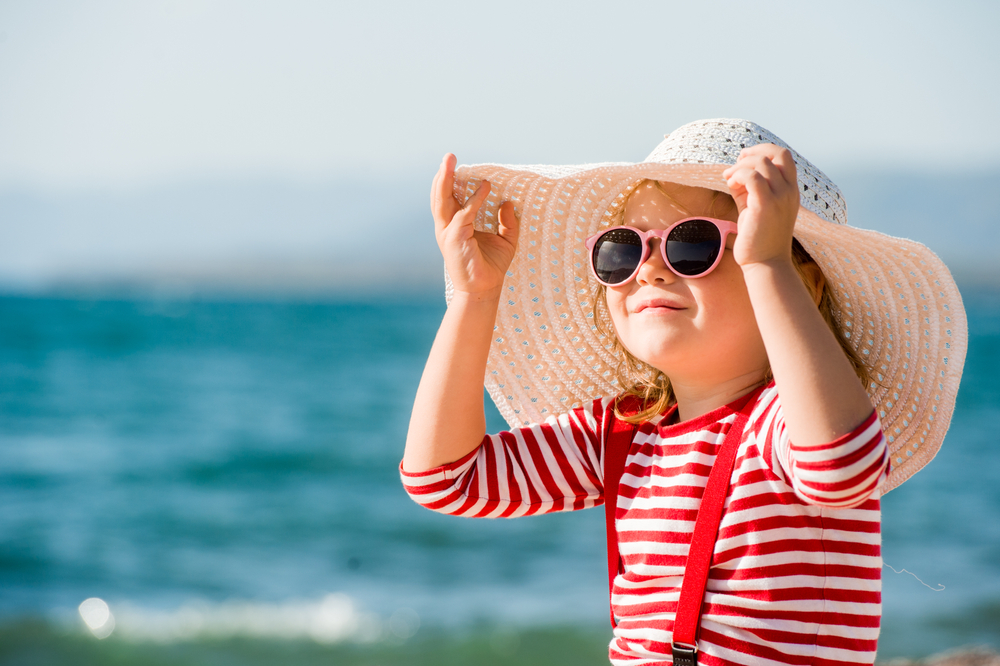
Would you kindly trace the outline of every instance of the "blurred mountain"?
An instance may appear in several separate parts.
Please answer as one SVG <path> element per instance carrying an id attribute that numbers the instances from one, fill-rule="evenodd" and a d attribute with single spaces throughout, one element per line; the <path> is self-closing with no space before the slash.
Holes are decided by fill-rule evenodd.
<path id="1" fill-rule="evenodd" d="M 366 179 L 358 177 L 325 184 L 295 184 L 269 181 L 180 183 L 142 191 L 63 193 L 0 190 L 0 287 L 8 291 L 139 291 L 170 295 L 200 292 L 265 294 L 328 293 L 374 285 L 381 289 L 411 289 L 442 284 L 442 265 L 434 238 L 432 221 L 426 202 L 429 185 L 420 180 Z"/>
<path id="2" fill-rule="evenodd" d="M 894 236 L 915 240 L 929 247 L 946 263 L 960 285 L 1000 288 L 1000 207 L 996 196 L 1000 167 L 989 170 L 934 174 L 879 170 L 856 170 L 835 178 L 847 199 L 849 223 L 853 226 L 872 229 Z"/>
<path id="3" fill-rule="evenodd" d="M 427 202 L 429 179 L 410 175 L 399 178 L 344 178 L 330 183 L 302 184 L 267 181 L 176 183 L 142 191 L 54 193 L 10 189 L 0 192 L 0 289 L 7 291 L 54 291 L 147 292 L 175 295 L 209 292 L 273 295 L 338 293 L 363 288 L 385 291 L 441 288 L 442 270 Z M 985 172 L 929 174 L 859 168 L 835 176 L 848 201 L 850 224 L 920 241 L 942 256 L 961 284 L 1000 286 L 1000 208 L 992 195 L 1000 168 Z"/>

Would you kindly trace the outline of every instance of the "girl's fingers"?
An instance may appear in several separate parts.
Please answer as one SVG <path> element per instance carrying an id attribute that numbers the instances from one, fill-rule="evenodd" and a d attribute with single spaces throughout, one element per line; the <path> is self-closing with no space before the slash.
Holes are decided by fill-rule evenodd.
<path id="1" fill-rule="evenodd" d="M 516 246 L 517 239 L 519 232 L 519 221 L 516 215 L 514 205 L 509 201 L 502 204 L 498 212 L 498 219 L 499 223 L 498 234 L 513 245 Z"/>
<path id="2" fill-rule="evenodd" d="M 791 186 L 797 190 L 797 183 L 793 180 L 791 185 L 786 178 L 786 172 L 766 154 L 759 154 L 746 157 L 742 155 L 738 163 L 725 171 L 724 175 L 731 190 L 738 186 L 761 196 L 780 197 L 786 194 Z M 790 165 L 794 179 L 794 161 Z M 789 164 L 786 160 L 785 169 L 789 169 Z"/>
<path id="3" fill-rule="evenodd" d="M 771 159 L 773 163 L 780 171 L 786 184 L 793 186 L 798 189 L 797 175 L 795 162 L 790 151 L 786 149 L 779 149 Z"/>
<path id="4" fill-rule="evenodd" d="M 772 161 L 769 157 L 763 155 L 757 165 L 756 170 L 764 179 L 767 183 L 772 194 L 776 194 L 785 189 L 787 183 L 782 172 Z"/>
<path id="5" fill-rule="evenodd" d="M 439 165 L 439 167 L 435 174 L 432 185 L 431 194 L 431 201 L 432 205 L 438 203 L 442 198 L 442 185 L 447 167 L 447 161 L 450 154 L 444 157 Z"/>
<path id="6" fill-rule="evenodd" d="M 768 144 L 758 144 L 741 149 L 738 162 L 743 159 L 748 159 L 761 156 L 767 156 L 772 157 L 780 151 L 787 150 L 774 144 L 766 143 Z"/>
<path id="7" fill-rule="evenodd" d="M 454 210 L 458 207 L 453 196 L 455 156 L 449 153 L 445 155 L 432 184 L 431 197 L 431 205 L 436 224 L 441 229 L 451 221 Z"/>
<path id="8" fill-rule="evenodd" d="M 760 166 L 756 169 L 751 170 L 743 182 L 748 194 L 753 196 L 759 204 L 773 199 L 775 194 L 767 177 L 762 171 L 763 167 Z M 774 172 L 780 177 L 776 168 L 770 165 Z"/>
<path id="9" fill-rule="evenodd" d="M 459 227 L 468 227 L 467 231 L 471 236 L 475 218 L 482 204 L 486 199 L 490 191 L 490 183 L 487 181 L 482 181 L 477 189 L 454 216 L 453 221 L 457 222 Z"/>
<path id="10" fill-rule="evenodd" d="M 443 200 L 447 197 L 453 196 L 454 178 L 454 172 L 455 164 L 457 160 L 454 154 L 449 153 L 444 156 L 440 171 L 442 176 L 438 184 L 439 192 L 439 197 Z"/>
<path id="11" fill-rule="evenodd" d="M 488 196 L 491 188 L 490 181 L 483 180 L 480 184 L 476 191 L 471 195 L 462 208 L 462 212 L 474 218 L 479 209 Z"/>
<path id="12" fill-rule="evenodd" d="M 771 144 L 759 144 L 742 150 L 736 164 L 729 167 L 723 172 L 723 177 L 728 179 L 732 173 L 743 166 L 760 164 L 762 160 L 768 159 L 778 168 L 784 181 L 792 184 L 796 184 L 796 168 L 791 152 L 787 149 Z"/>
<path id="13" fill-rule="evenodd" d="M 755 172 L 752 168 L 747 166 L 738 164 L 727 171 L 727 184 L 739 210 L 745 208 L 748 191 L 746 186 L 748 181 Z"/>
<path id="14" fill-rule="evenodd" d="M 727 183 L 731 186 L 735 184 L 743 184 L 746 180 L 755 170 L 752 166 L 745 164 L 738 164 L 727 171 L 728 175 L 726 177 Z"/>

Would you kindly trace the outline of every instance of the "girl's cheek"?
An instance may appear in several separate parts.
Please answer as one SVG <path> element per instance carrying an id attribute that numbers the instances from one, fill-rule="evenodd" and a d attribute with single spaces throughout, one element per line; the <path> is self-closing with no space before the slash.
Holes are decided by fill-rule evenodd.
<path id="1" fill-rule="evenodd" d="M 621 294 L 609 288 L 605 294 L 607 308 L 613 324 L 615 331 L 619 338 L 619 340 L 627 345 L 627 341 L 623 338 L 627 337 L 628 327 L 628 314 L 626 304 L 626 295 Z"/>

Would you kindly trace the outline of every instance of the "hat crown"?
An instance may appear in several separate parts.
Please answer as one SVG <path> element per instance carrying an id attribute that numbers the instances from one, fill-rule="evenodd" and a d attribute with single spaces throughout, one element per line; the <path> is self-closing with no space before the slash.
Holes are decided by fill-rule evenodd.
<path id="1" fill-rule="evenodd" d="M 644 161 L 668 164 L 687 163 L 702 164 L 734 164 L 743 148 L 765 143 L 771 143 L 790 150 L 796 164 L 801 206 L 826 221 L 838 224 L 847 224 L 847 213 L 846 202 L 839 188 L 819 169 L 771 132 L 755 123 L 740 119 L 711 119 L 697 121 L 684 125 L 668 135 L 650 154 Z"/>

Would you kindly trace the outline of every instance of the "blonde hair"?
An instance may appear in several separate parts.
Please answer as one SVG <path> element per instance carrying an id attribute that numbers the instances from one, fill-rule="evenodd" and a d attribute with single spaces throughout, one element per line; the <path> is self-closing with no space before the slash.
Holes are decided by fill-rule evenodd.
<path id="1" fill-rule="evenodd" d="M 607 306 L 606 298 L 607 288 L 595 282 L 592 311 L 597 331 L 611 339 L 611 351 L 619 360 L 614 372 L 622 391 L 616 399 L 614 408 L 616 417 L 630 423 L 637 424 L 648 420 L 664 412 L 676 402 L 669 379 L 664 373 L 640 360 L 627 350 L 616 335 Z M 824 286 L 820 286 L 821 294 L 817 308 L 833 334 L 866 390 L 874 383 L 870 372 L 857 351 L 852 347 L 834 315 L 839 309 L 834 291 L 826 286 L 824 277 Z M 806 266 L 813 265 L 822 273 L 821 269 L 797 240 L 793 239 L 792 256 L 795 268 L 814 300 L 816 300 L 815 288 L 806 271 Z M 644 407 L 637 413 L 625 414 L 620 411 L 619 401 L 626 396 L 636 396 Z M 735 203 L 729 195 L 714 191 L 710 206 L 710 214 L 714 216 L 717 203 L 726 203 L 735 210 Z M 658 181 L 642 180 L 632 189 L 628 196 L 650 181 L 663 194 L 682 210 L 686 210 Z M 622 225 L 627 197 L 613 213 L 613 226 Z M 769 367 L 764 376 L 765 382 L 771 382 L 772 374 Z"/>

